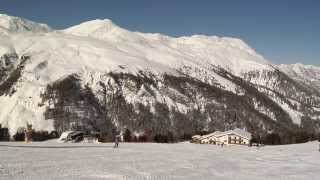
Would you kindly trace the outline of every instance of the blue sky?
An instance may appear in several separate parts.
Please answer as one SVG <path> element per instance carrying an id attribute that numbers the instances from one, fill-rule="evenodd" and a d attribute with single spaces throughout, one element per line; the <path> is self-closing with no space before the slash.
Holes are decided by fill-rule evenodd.
<path id="1" fill-rule="evenodd" d="M 91 0 L 1 0 L 0 7 L 0 13 L 23 17 L 38 22 L 46 23 L 52 27 L 59 29 L 78 24 L 81 22 L 98 18 L 102 19 L 106 18 L 110 19 L 120 26 L 130 30 L 145 32 L 156 32 L 172 36 L 177 36 L 199 34 L 225 36 L 237 37 L 242 39 L 268 59 L 277 64 L 284 63 L 292 63 L 301 62 L 307 64 L 320 64 L 320 0 L 198 0 L 200 1 L 183 0 Z"/>

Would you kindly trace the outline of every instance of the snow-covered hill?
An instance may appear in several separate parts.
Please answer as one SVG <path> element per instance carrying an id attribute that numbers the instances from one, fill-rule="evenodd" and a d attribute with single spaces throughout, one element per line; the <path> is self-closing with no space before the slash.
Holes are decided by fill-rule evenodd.
<path id="1" fill-rule="evenodd" d="M 259 54 L 240 39 L 223 37 L 197 35 L 177 38 L 156 34 L 149 34 L 129 31 L 118 26 L 109 20 L 94 20 L 62 30 L 53 30 L 46 25 L 36 23 L 20 18 L 0 15 L 0 26 L 5 33 L 0 33 L 0 105 L 0 123 L 10 128 L 11 135 L 15 133 L 19 127 L 24 127 L 30 122 L 36 130 L 56 130 L 60 132 L 69 129 L 85 129 L 109 132 L 113 129 L 123 130 L 127 128 L 136 134 L 152 131 L 153 135 L 158 133 L 165 134 L 169 132 L 178 137 L 186 133 L 191 135 L 197 132 L 236 127 L 245 127 L 257 133 L 280 132 L 284 135 L 289 131 L 295 132 L 301 126 L 311 126 L 310 131 L 319 131 L 319 94 L 304 88 L 298 83 L 287 76 L 274 65 Z"/>

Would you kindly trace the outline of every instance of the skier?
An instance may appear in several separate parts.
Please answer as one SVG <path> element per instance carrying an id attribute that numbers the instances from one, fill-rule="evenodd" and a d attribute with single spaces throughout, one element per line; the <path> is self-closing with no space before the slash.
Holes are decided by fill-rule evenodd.
<path id="1" fill-rule="evenodd" d="M 119 144 L 119 139 L 120 137 L 121 136 L 117 135 L 115 137 L 115 143 L 114 148 L 118 148 Z"/>

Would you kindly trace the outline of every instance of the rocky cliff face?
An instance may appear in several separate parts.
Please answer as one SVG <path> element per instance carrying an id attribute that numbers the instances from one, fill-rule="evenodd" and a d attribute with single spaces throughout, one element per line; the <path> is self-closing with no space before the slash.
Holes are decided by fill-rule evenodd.
<path id="1" fill-rule="evenodd" d="M 33 23 L 28 23 L 37 27 L 47 27 L 39 33 L 39 28 L 30 28 L 12 32 L 6 28 L 8 33 L 0 35 L 2 39 L 6 39 L 5 43 L 0 42 L 2 48 L 0 64 L 0 123 L 9 128 L 11 135 L 29 122 L 37 130 L 55 131 L 59 133 L 71 129 L 98 132 L 111 139 L 115 131 L 131 132 L 132 137 L 141 137 L 145 140 L 164 138 L 168 141 L 177 141 L 186 139 L 195 134 L 235 128 L 244 128 L 253 133 L 255 137 L 266 140 L 276 135 L 280 143 L 294 143 L 310 138 L 319 133 L 320 119 L 320 96 L 316 86 L 293 78 L 276 66 L 269 62 L 242 41 L 238 39 L 200 36 L 173 38 L 157 34 L 146 34 L 129 31 L 115 25 L 109 20 L 94 20 L 63 30 L 56 31 L 46 26 Z"/>

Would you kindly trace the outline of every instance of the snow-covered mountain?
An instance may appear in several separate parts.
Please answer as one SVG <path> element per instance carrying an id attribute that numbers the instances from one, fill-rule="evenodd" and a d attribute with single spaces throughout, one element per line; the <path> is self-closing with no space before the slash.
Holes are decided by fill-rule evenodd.
<path id="1" fill-rule="evenodd" d="M 16 17 L 10 16 L 4 14 L 0 14 L 0 34 L 16 33 L 21 32 L 32 32 L 36 33 L 47 32 L 51 31 L 51 28 L 48 26 L 44 24 L 36 23 L 23 18 Z"/>
<path id="2" fill-rule="evenodd" d="M 128 129 L 137 135 L 148 132 L 153 136 L 157 134 L 170 134 L 177 139 L 183 136 L 206 131 L 221 130 L 236 127 L 246 128 L 255 134 L 264 135 L 269 132 L 276 132 L 285 137 L 290 133 L 294 133 L 304 128 L 311 132 L 319 132 L 320 105 L 319 92 L 305 88 L 303 82 L 293 80 L 240 39 L 198 35 L 177 38 L 156 34 L 134 32 L 121 28 L 109 20 L 94 20 L 62 30 L 54 30 L 47 26 L 19 18 L 5 15 L 0 15 L 0 28 L 4 33 L 0 33 L 0 123 L 8 127 L 12 135 L 21 127 L 25 127 L 30 122 L 36 130 L 55 130 L 59 132 L 69 129 L 80 129 L 100 131 L 108 135 L 114 129 L 122 130 Z"/>
<path id="3" fill-rule="evenodd" d="M 311 65 L 306 65 L 299 63 L 295 63 L 297 64 L 293 64 L 285 65 L 287 64 L 282 64 L 278 66 L 280 70 L 286 73 L 287 75 L 296 80 L 302 82 L 311 86 L 311 87 L 315 87 L 319 92 L 320 90 L 320 68 L 319 66 Z"/>

